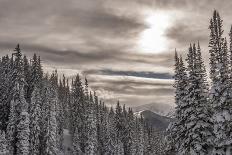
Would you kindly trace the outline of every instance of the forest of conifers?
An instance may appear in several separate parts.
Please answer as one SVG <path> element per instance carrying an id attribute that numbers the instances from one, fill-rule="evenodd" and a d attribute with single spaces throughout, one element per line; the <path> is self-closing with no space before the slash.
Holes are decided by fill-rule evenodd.
<path id="1" fill-rule="evenodd" d="M 181 55 L 175 54 L 175 73 L 174 77 L 175 81 L 174 88 L 175 86 L 175 101 L 177 106 L 176 109 L 175 120 L 169 127 L 169 136 L 167 136 L 168 147 L 167 150 L 167 154 L 173 154 L 174 151 L 179 155 L 232 155 L 232 76 L 232 26 L 229 35 L 229 46 L 227 42 L 227 38 L 223 36 L 223 22 L 218 12 L 215 10 L 211 19 L 209 28 L 210 32 L 209 47 L 209 77 L 208 79 L 206 68 L 202 56 L 202 51 L 200 47 L 200 43 L 196 44 L 190 44 L 186 60 L 187 66 Z"/>
<path id="2" fill-rule="evenodd" d="M 0 142 L 0 155 L 55 155 L 59 154 L 88 155 L 127 155 L 134 154 L 138 155 L 147 154 L 160 154 L 164 151 L 163 146 L 163 140 L 143 118 L 135 116 L 131 108 L 122 107 L 118 102 L 115 107 L 107 107 L 98 97 L 95 92 L 91 92 L 86 78 L 83 82 L 78 74 L 72 78 L 66 78 L 65 75 L 58 75 L 57 70 L 50 74 L 44 72 L 41 62 L 40 57 L 35 54 L 31 60 L 22 54 L 19 44 L 11 54 L 4 56 L 0 59 L 0 127 L 1 131 Z M 71 136 L 71 141 L 72 145 L 68 149 L 64 147 L 64 129 L 68 130 Z"/>

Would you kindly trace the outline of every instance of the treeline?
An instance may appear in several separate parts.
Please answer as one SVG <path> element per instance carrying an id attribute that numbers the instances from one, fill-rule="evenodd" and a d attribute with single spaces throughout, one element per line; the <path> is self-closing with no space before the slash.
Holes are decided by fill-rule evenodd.
<path id="1" fill-rule="evenodd" d="M 210 62 L 210 83 L 208 83 L 207 74 L 204 63 L 202 59 L 201 50 L 199 43 L 190 45 L 186 59 L 187 63 L 187 67 L 185 67 L 185 63 L 181 55 L 175 54 L 175 85 L 174 83 L 175 90 L 176 116 L 176 121 L 170 125 L 168 130 L 169 134 L 166 138 L 168 145 L 167 154 L 171 154 L 174 152 L 179 155 L 221 155 L 232 154 L 231 150 L 232 146 L 232 26 L 229 35 L 229 49 L 228 46 L 227 40 L 223 35 L 223 27 L 222 20 L 218 12 L 215 10 L 211 19 L 209 28 L 210 32 L 209 46 Z"/>
<path id="2" fill-rule="evenodd" d="M 68 129 L 72 138 L 72 148 L 70 148 L 69 153 L 75 155 L 143 155 L 162 154 L 164 151 L 162 143 L 162 138 L 144 121 L 143 117 L 139 118 L 134 115 L 131 108 L 127 109 L 124 104 L 123 108 L 118 102 L 115 108 L 108 108 L 98 97 L 95 92 L 91 92 L 89 88 L 87 79 L 85 79 L 83 84 L 80 76 L 76 74 L 75 78 L 68 80 L 64 75 L 60 78 L 56 71 L 49 75 L 44 73 L 39 56 L 35 55 L 30 60 L 22 54 L 18 44 L 11 56 L 3 56 L 0 60 L 0 155 L 55 155 L 64 153 L 64 129 Z"/>

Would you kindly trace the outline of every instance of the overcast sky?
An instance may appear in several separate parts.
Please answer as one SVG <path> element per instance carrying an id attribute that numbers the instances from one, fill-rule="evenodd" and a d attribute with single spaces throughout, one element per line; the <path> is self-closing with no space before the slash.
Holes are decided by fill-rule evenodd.
<path id="1" fill-rule="evenodd" d="M 64 73 L 70 77 L 78 73 L 88 78 L 92 89 L 97 91 L 101 98 L 105 100 L 108 104 L 113 104 L 119 99 L 122 103 L 131 106 L 135 106 L 154 102 L 174 104 L 174 89 L 172 88 L 173 64 L 173 56 L 175 47 L 183 56 L 190 43 L 200 41 L 202 47 L 205 60 L 208 61 L 208 38 L 209 34 L 208 27 L 210 18 L 214 9 L 219 11 L 224 21 L 225 35 L 228 35 L 232 14 L 232 0 L 124 0 L 38 0 L 34 1 L 30 0 L 0 0 L 0 41 L 1 55 L 9 53 L 13 50 L 17 43 L 20 43 L 23 52 L 31 56 L 34 53 L 38 53 L 42 58 L 44 67 L 47 72 L 57 68 L 60 73 Z"/>

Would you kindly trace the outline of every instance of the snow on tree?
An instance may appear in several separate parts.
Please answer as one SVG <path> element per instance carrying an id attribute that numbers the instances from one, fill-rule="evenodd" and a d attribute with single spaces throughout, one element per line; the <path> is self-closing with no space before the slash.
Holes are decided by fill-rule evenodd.
<path id="1" fill-rule="evenodd" d="M 7 138 L 9 142 L 9 148 L 10 154 L 16 155 L 17 154 L 28 154 L 29 146 L 29 122 L 28 109 L 28 105 L 24 97 L 24 85 L 25 83 L 23 73 L 23 65 L 21 55 L 22 57 L 21 51 L 19 45 L 15 48 L 16 53 L 14 53 L 15 58 L 14 60 L 12 56 L 13 72 L 12 76 L 13 82 L 13 88 L 11 94 L 12 94 L 11 103 L 11 107 L 9 120 L 7 128 Z"/>
<path id="2" fill-rule="evenodd" d="M 31 99 L 31 95 L 32 91 L 30 94 L 30 89 L 32 88 L 31 84 L 32 82 L 31 78 L 33 75 L 31 73 L 31 67 L 26 56 L 24 54 L 23 61 L 23 70 L 25 79 L 25 83 L 27 84 L 24 85 L 25 97 L 26 100 L 29 104 Z M 29 107 L 30 109 L 30 104 Z"/>
<path id="3" fill-rule="evenodd" d="M 11 60 L 8 55 L 2 57 L 0 65 L 0 82 L 1 80 L 0 87 L 0 129 L 6 131 L 8 121 L 9 117 L 10 109 L 10 104 L 12 96 L 12 90 L 13 86 L 12 81 L 12 76 L 11 76 L 13 71 L 12 67 L 13 67 L 11 64 Z"/>
<path id="4" fill-rule="evenodd" d="M 7 142 L 5 134 L 5 131 L 0 131 L 0 155 L 8 155 L 9 153 L 7 147 Z"/>
<path id="5" fill-rule="evenodd" d="M 7 132 L 6 137 L 8 141 L 8 149 L 10 154 L 14 154 L 16 145 L 15 137 L 16 135 L 16 116 L 15 105 L 13 104 L 15 104 L 12 100 L 11 102 L 11 106 L 10 110 L 9 121 L 7 127 Z"/>
<path id="6" fill-rule="evenodd" d="M 109 147 L 108 145 L 111 154 L 116 154 L 116 142 L 117 144 L 116 137 L 116 130 L 115 125 L 116 127 L 115 120 L 115 113 L 113 108 L 111 107 L 109 112 L 108 115 L 108 121 L 107 119 L 108 123 L 107 122 L 109 130 L 109 132 L 108 130 L 110 138 L 109 139 Z"/>
<path id="7" fill-rule="evenodd" d="M 102 143 L 99 145 L 103 148 L 99 149 L 101 150 L 101 154 L 107 155 L 108 154 L 112 154 L 113 150 L 111 145 L 112 145 L 111 141 L 110 132 L 110 125 L 108 121 L 109 120 L 108 116 L 109 118 L 108 112 L 108 108 L 103 104 L 101 107 L 102 110 L 101 110 L 103 113 L 101 117 L 101 121 L 100 126 L 101 124 L 100 130 L 101 130 L 100 134 L 101 132 L 100 141 L 98 142 Z"/>
<path id="8" fill-rule="evenodd" d="M 80 155 L 78 154 L 83 154 L 80 148 L 80 146 L 79 141 L 80 141 L 79 137 L 79 133 L 76 131 L 75 130 L 73 137 L 72 143 L 73 147 L 73 154 L 76 155 L 74 154 Z"/>
<path id="9" fill-rule="evenodd" d="M 126 143 L 127 147 L 126 148 L 127 154 L 135 154 L 136 150 L 135 148 L 136 146 L 134 139 L 135 135 L 135 130 L 136 126 L 134 117 L 133 110 L 130 108 L 129 107 L 127 118 L 128 122 L 126 122 L 127 124 L 127 130 Z"/>
<path id="10" fill-rule="evenodd" d="M 122 108 L 118 100 L 115 111 L 115 121 L 114 119 L 115 123 L 116 133 L 116 138 L 119 140 L 117 140 L 118 142 L 122 140 L 123 132 L 123 119 Z"/>
<path id="11" fill-rule="evenodd" d="M 188 65 L 189 77 L 188 81 L 188 85 L 187 90 L 188 88 L 187 103 L 188 105 L 183 112 L 185 121 L 185 136 L 183 140 L 181 145 L 183 150 L 180 150 L 185 154 L 198 154 L 205 155 L 209 154 L 212 148 L 212 127 L 211 129 L 212 124 L 210 120 L 211 116 L 210 106 L 207 99 L 208 91 L 208 86 L 206 78 L 206 72 L 201 55 L 200 45 L 198 45 L 197 49 L 194 43 L 192 48 L 190 45 L 191 50 L 190 48 L 187 59 Z"/>
<path id="12" fill-rule="evenodd" d="M 116 143 L 115 150 L 115 154 L 118 155 L 124 155 L 124 151 L 123 144 L 121 141 L 119 141 Z"/>
<path id="13" fill-rule="evenodd" d="M 87 134 L 87 140 L 86 145 L 87 145 L 85 149 L 85 154 L 91 155 L 95 155 L 97 151 L 97 134 L 96 119 L 96 115 L 94 109 L 94 104 L 92 100 L 90 99 L 92 99 L 92 95 L 90 93 L 90 97 L 88 101 L 87 99 L 87 106 L 88 104 L 87 111 L 87 119 L 86 126 L 87 132 L 86 130 Z"/>
<path id="14" fill-rule="evenodd" d="M 178 57 L 177 52 L 175 52 L 175 73 L 174 77 L 175 81 L 174 85 L 175 89 L 175 102 L 177 106 L 176 105 L 175 117 L 175 121 L 169 125 L 168 130 L 167 128 L 168 136 L 165 138 L 168 140 L 167 143 L 167 152 L 174 152 L 172 151 L 181 152 L 178 150 L 181 150 L 182 140 L 183 140 L 185 136 L 185 132 L 184 127 L 185 129 L 184 123 L 185 125 L 185 120 L 183 115 L 186 105 L 187 88 L 188 80 L 186 69 L 183 62 L 182 57 Z M 192 48 L 189 49 L 192 50 Z"/>
<path id="15" fill-rule="evenodd" d="M 89 92 L 87 79 L 85 79 L 85 86 L 83 87 L 79 75 L 73 80 L 70 88 L 65 76 L 59 80 L 57 71 L 54 71 L 51 75 L 43 73 L 40 57 L 36 55 L 29 61 L 25 54 L 23 58 L 18 44 L 12 57 L 5 56 L 0 59 L 0 124 L 1 129 L 6 130 L 6 136 L 8 143 L 7 148 L 12 155 L 25 154 L 45 154 L 54 155 L 62 152 L 63 128 L 68 127 L 72 136 L 73 154 L 101 154 L 105 155 L 114 154 L 142 154 L 146 153 L 148 142 L 151 147 L 153 138 L 149 137 L 147 129 L 144 127 L 144 123 L 142 119 L 135 120 L 132 109 L 127 110 L 125 106 L 121 107 L 119 102 L 114 111 L 113 107 L 109 110 L 102 101 L 99 102 L 95 92 L 93 97 Z"/>
<path id="16" fill-rule="evenodd" d="M 39 154 L 40 141 L 39 141 L 41 129 L 40 127 L 41 109 L 41 103 L 42 101 L 40 92 L 38 88 L 35 88 L 32 94 L 31 104 L 30 109 L 30 140 L 30 154 L 34 154 L 35 155 Z"/>
<path id="17" fill-rule="evenodd" d="M 225 154 L 226 149 L 230 147 L 232 143 L 231 138 L 227 136 L 230 135 L 230 130 L 227 125 L 232 123 L 230 119 L 232 114 L 229 107 L 232 101 L 232 97 L 230 93 L 231 89 L 231 83 L 229 79 L 230 75 L 229 74 L 229 59 L 228 54 L 227 43 L 225 38 L 223 38 L 222 21 L 218 12 L 215 10 L 212 18 L 210 24 L 210 40 L 209 44 L 210 50 L 210 60 L 215 62 L 210 63 L 211 75 L 212 86 L 209 94 L 210 100 L 214 110 L 213 114 L 214 132 L 215 136 L 214 143 L 215 149 L 215 153 L 220 154 Z"/>
<path id="18" fill-rule="evenodd" d="M 88 103 L 87 100 L 87 96 L 85 96 L 85 94 L 80 77 L 78 74 L 72 82 L 71 99 L 71 110 L 70 108 L 71 114 L 71 123 L 70 128 L 72 136 L 76 130 L 77 131 L 79 135 L 79 141 L 80 147 L 82 152 L 85 152 L 85 149 L 87 141 L 87 134 L 86 130 L 87 124 L 87 107 Z"/>
<path id="19" fill-rule="evenodd" d="M 53 89 L 52 85 L 50 83 L 47 88 L 48 101 L 46 102 L 48 109 L 46 118 L 45 141 L 45 146 L 44 151 L 45 149 L 45 154 L 51 155 L 55 155 L 58 153 L 56 137 L 57 135 L 57 129 L 56 112 L 56 107 L 58 100 L 57 96 L 57 92 Z"/>
<path id="20" fill-rule="evenodd" d="M 19 124 L 17 124 L 17 145 L 16 143 L 17 149 L 17 155 L 29 155 L 29 137 L 30 133 L 29 124 L 28 104 L 25 99 L 24 96 L 24 90 L 22 86 L 19 86 L 20 95 L 19 98 L 19 104 L 21 112 L 20 111 L 19 120 Z"/>

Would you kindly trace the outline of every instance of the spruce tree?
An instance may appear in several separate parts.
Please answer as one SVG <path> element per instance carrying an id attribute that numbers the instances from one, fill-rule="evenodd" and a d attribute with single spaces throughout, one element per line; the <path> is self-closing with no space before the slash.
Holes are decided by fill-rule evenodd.
<path id="1" fill-rule="evenodd" d="M 19 124 L 17 124 L 17 145 L 16 143 L 17 149 L 17 155 L 29 155 L 29 137 L 30 133 L 29 124 L 28 104 L 25 99 L 24 96 L 24 90 L 22 86 L 19 88 L 20 94 L 20 100 L 19 104 L 21 112 L 20 111 L 19 120 Z"/>
<path id="2" fill-rule="evenodd" d="M 7 142 L 6 138 L 5 133 L 4 131 L 0 131 L 0 155 L 8 155 L 9 153 L 7 147 Z"/>
<path id="3" fill-rule="evenodd" d="M 188 64 L 189 77 L 188 82 L 188 91 L 187 100 L 188 106 L 184 109 L 185 125 L 185 137 L 182 142 L 183 149 L 183 153 L 192 154 L 197 154 L 206 155 L 211 153 L 212 147 L 212 127 L 211 129 L 212 124 L 210 120 L 211 116 L 211 113 L 209 108 L 210 106 L 208 102 L 207 96 L 208 92 L 208 86 L 206 78 L 206 72 L 201 55 L 200 45 L 198 45 L 197 49 L 194 43 L 191 50 L 189 50 L 188 56 L 187 60 Z"/>
<path id="4" fill-rule="evenodd" d="M 80 143 L 79 134 L 77 130 L 76 130 L 73 136 L 72 143 L 73 149 L 73 153 L 74 155 L 78 155 L 81 154 L 79 155 L 83 154 L 80 148 L 80 146 L 79 141 Z"/>
<path id="5" fill-rule="evenodd" d="M 116 148 L 117 140 L 116 135 L 117 137 L 116 128 L 115 113 L 113 108 L 111 107 L 108 115 L 108 119 L 109 133 L 110 138 L 109 139 L 109 149 L 111 154 L 116 154 Z"/>
<path id="6" fill-rule="evenodd" d="M 135 149 L 136 144 L 135 143 L 135 128 L 136 126 L 134 117 L 133 110 L 130 108 L 129 107 L 127 118 L 128 116 L 128 123 L 127 121 L 128 125 L 127 130 L 128 133 L 126 141 L 127 147 L 127 154 L 133 154 L 131 155 L 135 154 L 136 150 Z"/>
<path id="7" fill-rule="evenodd" d="M 232 113 L 228 110 L 230 106 L 231 101 L 230 88 L 229 71 L 228 63 L 229 61 L 227 45 L 226 39 L 223 36 L 222 21 L 218 12 L 215 10 L 212 17 L 210 25 L 210 30 L 211 32 L 209 45 L 210 49 L 210 60 L 215 60 L 213 64 L 210 64 L 211 74 L 211 79 L 212 85 L 209 96 L 210 97 L 210 101 L 213 107 L 214 111 L 213 116 L 214 130 L 215 140 L 214 138 L 215 153 L 220 154 L 225 154 L 226 149 L 230 147 L 231 143 L 228 137 L 231 134 L 228 128 L 228 124 L 231 124 L 230 119 Z"/>
<path id="8" fill-rule="evenodd" d="M 8 55 L 2 57 L 0 65 L 0 82 L 1 80 L 0 87 L 0 129 L 6 131 L 8 119 L 9 119 L 10 107 L 10 103 L 12 96 L 12 89 L 13 87 L 12 80 L 13 82 L 12 77 L 13 70 L 12 67 L 13 67 L 10 62 L 10 59 Z"/>
<path id="9" fill-rule="evenodd" d="M 52 84 L 50 85 L 48 85 L 47 96 L 48 94 L 48 100 L 46 104 L 47 104 L 48 108 L 46 119 L 46 125 L 45 142 L 45 146 L 44 151 L 45 149 L 45 154 L 54 155 L 55 155 L 58 153 L 57 144 L 57 130 L 56 111 L 57 101 L 58 103 L 57 93 L 52 86 Z"/>
<path id="10" fill-rule="evenodd" d="M 11 98 L 11 107 L 10 120 L 7 127 L 8 129 L 7 133 L 7 137 L 9 141 L 9 149 L 10 153 L 14 155 L 19 154 L 28 154 L 29 146 L 29 122 L 28 109 L 28 105 L 25 99 L 24 94 L 24 88 L 25 84 L 23 70 L 23 64 L 21 51 L 19 45 L 15 48 L 15 53 L 13 54 L 15 58 L 12 57 L 11 62 L 13 66 L 12 83 L 13 89 L 12 87 Z"/>
<path id="11" fill-rule="evenodd" d="M 120 146 L 121 144 L 123 133 L 123 119 L 122 108 L 118 100 L 115 111 L 115 118 L 114 122 L 115 121 L 116 137 L 116 141 Z"/>
<path id="12" fill-rule="evenodd" d="M 14 152 L 16 145 L 15 137 L 16 135 L 16 117 L 15 104 L 12 100 L 11 105 L 9 117 L 9 121 L 7 127 L 7 132 L 6 136 L 8 143 L 8 149 L 10 154 L 14 154 Z"/>
<path id="13" fill-rule="evenodd" d="M 40 92 L 38 88 L 35 88 L 32 94 L 31 104 L 30 108 L 29 112 L 30 110 L 30 154 L 38 155 L 39 153 L 39 149 L 40 143 L 39 138 L 41 130 L 40 126 L 41 110 L 41 103 L 42 101 Z"/>
<path id="14" fill-rule="evenodd" d="M 175 53 L 175 73 L 174 77 L 175 81 L 174 85 L 175 91 L 175 102 L 176 106 L 175 117 L 175 121 L 169 125 L 168 130 L 167 128 L 168 135 L 166 138 L 168 146 L 167 149 L 167 153 L 172 152 L 180 152 L 184 149 L 182 146 L 182 142 L 185 137 L 185 127 L 184 125 L 186 120 L 185 119 L 184 112 L 187 105 L 186 99 L 187 93 L 188 79 L 185 67 L 181 55 L 179 58 L 176 51 Z M 188 49 L 191 50 L 192 50 L 192 48 Z"/>
<path id="15" fill-rule="evenodd" d="M 89 96 L 89 98 L 85 101 L 87 102 L 86 104 L 88 105 L 87 110 L 87 117 L 86 124 L 87 140 L 85 149 L 85 153 L 91 155 L 95 155 L 97 151 L 97 132 L 96 119 L 96 115 L 94 107 L 93 99 L 91 94 L 87 96 Z"/>

